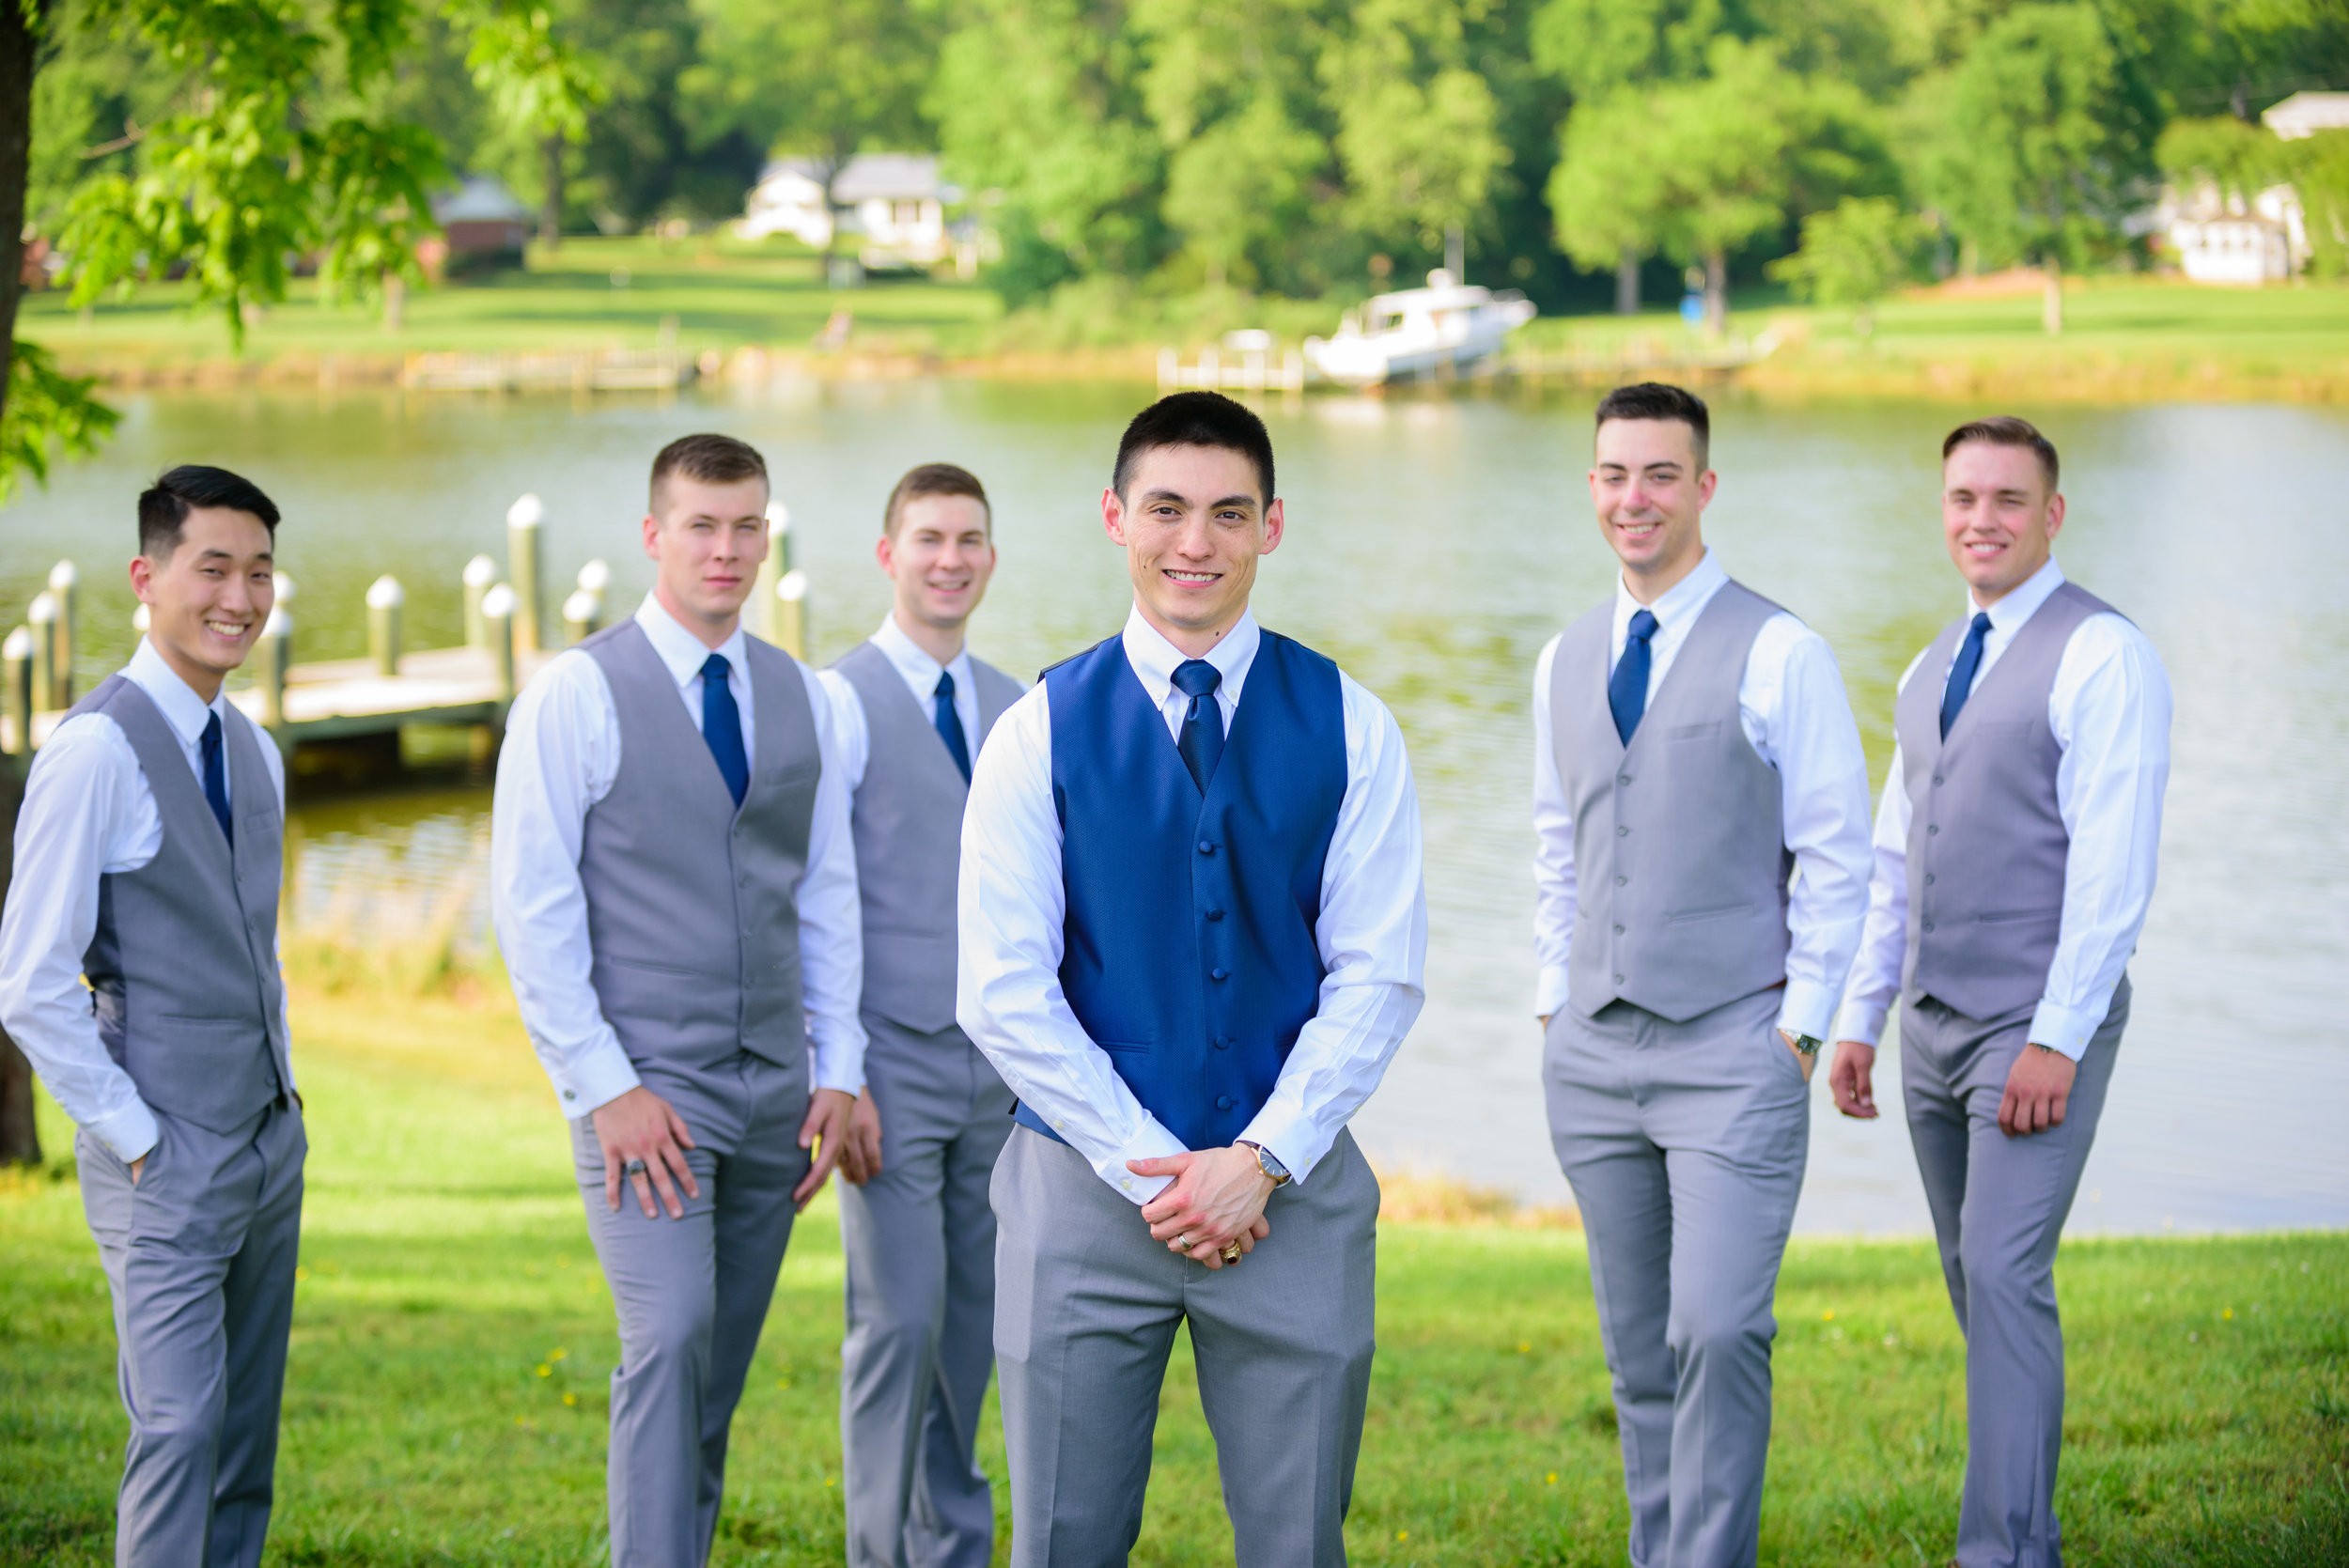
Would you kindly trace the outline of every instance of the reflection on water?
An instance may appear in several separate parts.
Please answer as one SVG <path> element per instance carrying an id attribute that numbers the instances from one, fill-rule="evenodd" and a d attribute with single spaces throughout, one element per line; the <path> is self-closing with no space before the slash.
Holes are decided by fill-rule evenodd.
<path id="1" fill-rule="evenodd" d="M 2178 723 L 2161 889 L 2135 966 L 2138 1003 L 2074 1226 L 2139 1230 L 2349 1223 L 2349 1065 L 2331 993 L 2349 968 L 2349 821 L 2332 800 L 2349 760 L 2349 540 L 2336 487 L 2349 468 L 2349 414 L 2318 409 L 2031 409 L 2063 447 L 2071 516 L 2059 552 L 2072 574 L 2136 616 L 2165 655 L 2178 691 Z M 813 577 L 817 653 L 832 658 L 877 624 L 887 601 L 869 554 L 886 489 L 912 462 L 953 459 L 980 473 L 994 498 L 1003 563 L 973 644 L 1004 667 L 1026 674 L 1115 629 L 1127 598 L 1120 556 L 1099 537 L 1097 502 L 1118 430 L 1148 389 L 926 382 L 765 388 L 665 401 L 139 396 L 103 462 L 70 471 L 0 520 L 0 603 L 12 616 L 61 553 L 85 567 L 84 687 L 128 652 L 130 501 L 142 478 L 177 460 L 216 460 L 251 472 L 286 509 L 280 558 L 301 582 L 302 658 L 360 653 L 365 585 L 386 570 L 407 582 L 412 645 L 459 641 L 458 570 L 474 551 L 502 552 L 504 508 L 523 489 L 548 500 L 550 582 L 605 556 L 624 608 L 649 582 L 634 539 L 645 470 L 660 442 L 692 428 L 726 427 L 766 451 Z M 1426 815 L 1432 937 L 1427 1013 L 1359 1127 L 1381 1158 L 1444 1168 L 1550 1203 L 1563 1195 L 1543 1124 L 1532 998 L 1528 678 L 1541 642 L 1609 589 L 1610 568 L 1582 492 L 1590 399 L 1315 398 L 1268 404 L 1292 531 L 1259 580 L 1262 618 L 1335 656 L 1394 708 L 1408 737 Z M 1724 477 L 1706 531 L 1733 572 L 1819 627 L 1839 653 L 1879 778 L 1889 753 L 1890 691 L 1905 663 L 1960 606 L 1934 508 L 1939 436 L 1978 409 L 1911 403 L 1766 406 L 1731 396 L 1717 403 L 1714 458 Z M 486 793 L 447 791 L 300 803 L 289 920 L 297 928 L 391 937 L 449 922 L 483 930 Z M 1833 1117 L 1821 1085 L 1802 1225 L 1809 1230 L 1921 1230 L 1925 1216 L 1898 1114 L 1865 1127 Z"/>

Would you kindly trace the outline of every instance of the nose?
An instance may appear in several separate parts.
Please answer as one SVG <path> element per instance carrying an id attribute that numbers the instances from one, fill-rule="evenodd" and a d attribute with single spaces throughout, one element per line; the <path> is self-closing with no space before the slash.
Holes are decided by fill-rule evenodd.
<path id="1" fill-rule="evenodd" d="M 1190 559 L 1207 559 L 1213 555 L 1212 531 L 1209 523 L 1205 517 L 1195 517 L 1186 522 L 1176 539 L 1175 550 L 1177 553 Z"/>

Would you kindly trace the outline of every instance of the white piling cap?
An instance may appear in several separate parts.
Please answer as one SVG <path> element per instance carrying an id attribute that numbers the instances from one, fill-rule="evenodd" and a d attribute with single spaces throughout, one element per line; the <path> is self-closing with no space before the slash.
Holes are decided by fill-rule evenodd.
<path id="1" fill-rule="evenodd" d="M 27 619 L 37 625 L 45 625 L 53 623 L 58 618 L 59 609 L 57 601 L 51 594 L 45 592 L 36 596 L 27 607 Z"/>
<path id="2" fill-rule="evenodd" d="M 497 563 L 486 553 L 474 555 L 466 564 L 462 571 L 462 581 L 468 587 L 486 588 L 494 582 L 499 568 Z"/>
<path id="3" fill-rule="evenodd" d="M 296 596 L 296 583 L 292 574 L 282 571 L 274 571 L 272 575 L 273 602 L 282 604 L 291 601 Z"/>
<path id="4" fill-rule="evenodd" d="M 368 609 L 398 609 L 404 604 L 404 590 L 395 576 L 386 574 L 378 578 L 369 587 L 365 597 Z"/>
<path id="5" fill-rule="evenodd" d="M 279 638 L 289 637 L 294 627 L 289 613 L 284 608 L 282 598 L 272 610 L 264 624 L 261 635 L 265 638 Z"/>
<path id="6" fill-rule="evenodd" d="M 47 582 L 50 589 L 61 593 L 69 591 L 78 583 L 78 571 L 71 560 L 60 560 L 53 567 L 48 575 Z"/>
<path id="7" fill-rule="evenodd" d="M 485 618 L 497 619 L 511 618 L 517 607 L 518 598 L 511 585 L 500 582 L 489 589 L 483 598 L 480 608 Z"/>
<path id="8" fill-rule="evenodd" d="M 33 651 L 33 637 L 29 628 L 19 626 L 10 631 L 4 640 L 0 640 L 0 658 L 11 662 L 30 660 Z"/>
<path id="9" fill-rule="evenodd" d="M 790 518 L 788 506 L 779 500 L 770 500 L 766 508 L 766 517 L 770 536 L 787 531 L 790 525 Z"/>
<path id="10" fill-rule="evenodd" d="M 601 596 L 592 589 L 582 587 L 569 596 L 562 605 L 562 616 L 566 622 L 582 624 L 599 617 L 602 607 Z"/>
<path id="11" fill-rule="evenodd" d="M 780 601 L 793 603 L 803 601 L 808 592 L 809 581 L 805 569 L 796 568 L 781 576 L 776 585 L 776 597 Z"/>
<path id="12" fill-rule="evenodd" d="M 538 496 L 534 492 L 522 494 L 509 508 L 506 518 L 509 528 L 537 528 L 544 521 L 546 508 Z"/>
<path id="13" fill-rule="evenodd" d="M 141 602 L 134 611 L 132 619 L 132 624 L 134 630 L 143 635 L 151 629 L 151 613 L 149 605 Z"/>
<path id="14" fill-rule="evenodd" d="M 576 581 L 579 589 L 600 595 L 611 585 L 612 569 L 604 560 L 598 558 L 589 560 L 579 570 Z"/>

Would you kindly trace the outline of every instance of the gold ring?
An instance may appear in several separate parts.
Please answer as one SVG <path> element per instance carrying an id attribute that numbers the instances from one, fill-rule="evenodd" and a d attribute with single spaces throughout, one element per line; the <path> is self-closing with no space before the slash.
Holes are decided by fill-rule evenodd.
<path id="1" fill-rule="evenodd" d="M 1237 1263 L 1244 1253 L 1238 1242 L 1235 1240 L 1222 1250 L 1221 1256 L 1225 1263 Z"/>

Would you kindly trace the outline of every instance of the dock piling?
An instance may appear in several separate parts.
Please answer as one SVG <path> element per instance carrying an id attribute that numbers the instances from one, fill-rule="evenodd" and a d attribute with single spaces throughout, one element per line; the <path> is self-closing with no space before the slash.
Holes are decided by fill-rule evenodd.
<path id="1" fill-rule="evenodd" d="M 795 568 L 783 574 L 769 603 L 771 629 L 770 642 L 803 661 L 807 656 L 807 617 L 806 599 L 808 581 L 805 571 Z"/>
<path id="2" fill-rule="evenodd" d="M 601 597 L 585 588 L 579 588 L 568 597 L 561 608 L 566 646 L 574 645 L 599 629 L 603 606 Z"/>
<path id="3" fill-rule="evenodd" d="M 59 560 L 48 573 L 48 588 L 58 609 L 52 631 L 51 677 L 53 687 L 47 695 L 48 706 L 59 712 L 70 708 L 73 702 L 72 685 L 78 594 L 78 570 L 70 560 Z"/>
<path id="4" fill-rule="evenodd" d="M 535 652 L 543 647 L 539 607 L 542 584 L 542 526 L 546 514 L 544 505 L 535 493 L 524 493 L 508 509 L 508 578 L 514 601 L 512 613 L 512 645 L 517 651 Z"/>
<path id="5" fill-rule="evenodd" d="M 27 757 L 32 751 L 33 677 L 34 635 L 29 627 L 19 625 L 0 644 L 0 716 L 5 716 L 8 753 Z"/>
<path id="6" fill-rule="evenodd" d="M 370 658 L 377 675 L 387 677 L 397 676 L 401 652 L 404 591 L 396 578 L 387 574 L 378 578 L 366 594 Z"/>
<path id="7" fill-rule="evenodd" d="M 255 661 L 256 686 L 261 696 L 263 727 L 277 735 L 286 725 L 285 692 L 291 664 L 292 619 L 282 598 L 272 606 L 256 647 Z"/>
<path id="8" fill-rule="evenodd" d="M 501 705 L 510 703 L 516 691 L 516 614 L 518 597 L 510 584 L 501 582 L 492 586 L 483 598 L 480 608 L 484 626 L 486 644 L 491 656 L 494 700 Z"/>
<path id="9" fill-rule="evenodd" d="M 54 711 L 54 697 L 55 688 L 54 657 L 56 644 L 55 625 L 58 612 L 54 596 L 45 591 L 34 597 L 27 609 L 27 619 L 31 636 L 30 663 L 33 707 L 39 711 Z"/>
<path id="10" fill-rule="evenodd" d="M 760 566 L 752 597 L 751 630 L 774 645 L 783 645 L 777 588 L 784 577 L 793 569 L 794 544 L 788 507 L 779 501 L 770 501 L 767 508 L 768 551 Z"/>
<path id="11" fill-rule="evenodd" d="M 484 647 L 487 644 L 481 611 L 481 601 L 497 579 L 497 566 L 493 559 L 485 554 L 474 554 L 462 569 L 463 609 L 466 646 Z"/>

